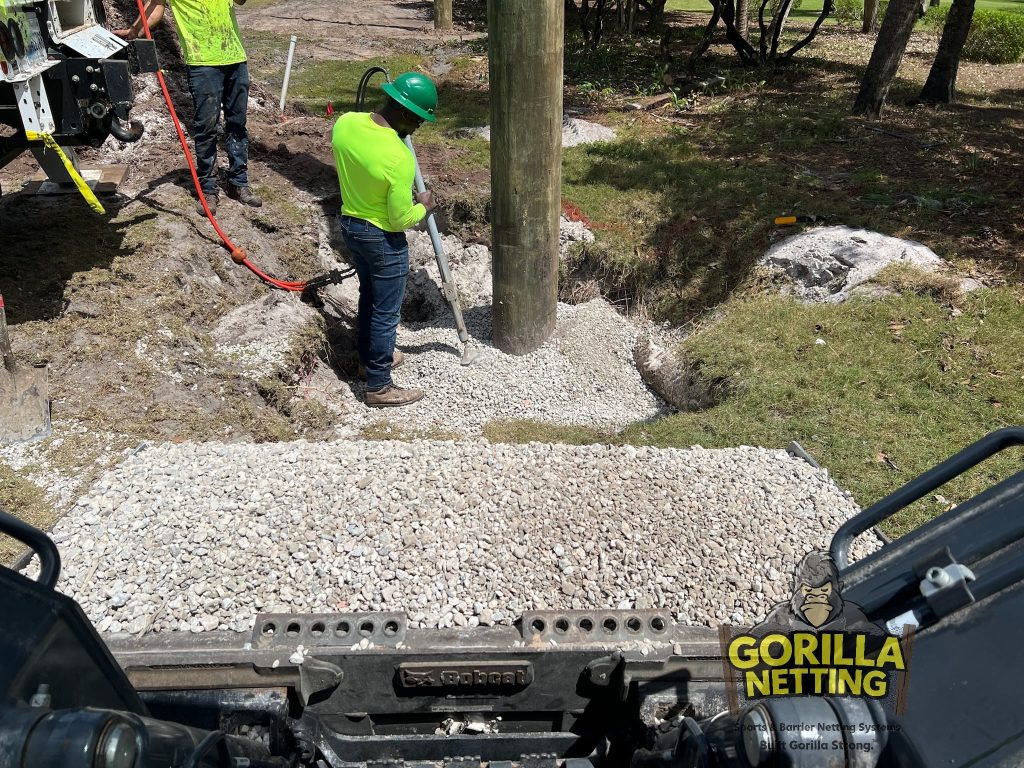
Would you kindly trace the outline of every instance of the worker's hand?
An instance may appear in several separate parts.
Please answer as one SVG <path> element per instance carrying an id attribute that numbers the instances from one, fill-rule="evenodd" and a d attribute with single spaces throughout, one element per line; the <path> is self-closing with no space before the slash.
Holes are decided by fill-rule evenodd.
<path id="1" fill-rule="evenodd" d="M 112 34 L 127 41 L 133 40 L 137 37 L 136 33 L 132 29 L 127 28 L 121 29 L 111 30 Z"/>
<path id="2" fill-rule="evenodd" d="M 420 193 L 416 193 L 415 198 L 417 202 L 425 206 L 428 212 L 432 211 L 435 207 L 435 201 L 431 191 L 428 190 Z"/>

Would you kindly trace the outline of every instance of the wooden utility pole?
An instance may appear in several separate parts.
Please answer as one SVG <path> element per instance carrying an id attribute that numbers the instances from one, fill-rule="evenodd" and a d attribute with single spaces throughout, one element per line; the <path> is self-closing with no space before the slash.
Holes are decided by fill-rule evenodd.
<path id="1" fill-rule="evenodd" d="M 508 354 L 525 354 L 539 348 L 554 330 L 556 321 L 560 207 L 564 4 L 559 0 L 488 0 L 489 62 L 491 116 L 491 180 L 493 275 L 493 329 L 495 345 Z"/>
<path id="2" fill-rule="evenodd" d="M 452 0 L 434 0 L 434 23 L 435 29 L 444 30 L 449 30 L 453 29 L 453 19 Z"/>

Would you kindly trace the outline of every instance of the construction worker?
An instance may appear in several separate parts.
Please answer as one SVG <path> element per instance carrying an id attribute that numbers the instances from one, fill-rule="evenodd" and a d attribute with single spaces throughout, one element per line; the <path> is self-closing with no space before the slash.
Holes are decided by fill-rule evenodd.
<path id="1" fill-rule="evenodd" d="M 203 194 L 211 211 L 216 213 L 219 195 L 216 176 L 217 132 L 220 113 L 223 108 L 229 166 L 227 172 L 230 194 L 246 205 L 260 208 L 262 201 L 250 188 L 247 168 L 248 142 L 246 119 L 249 85 L 247 58 L 240 37 L 234 5 L 243 5 L 247 0 L 170 0 L 179 39 L 187 68 L 189 86 L 195 109 L 193 129 L 196 168 Z M 162 20 L 167 0 L 149 0 L 146 11 L 149 27 L 155 27 Z M 127 40 L 138 38 L 144 31 L 141 16 L 127 29 L 113 30 L 114 34 Z M 201 201 L 197 207 L 199 214 L 205 215 Z"/>
<path id="2" fill-rule="evenodd" d="M 358 332 L 357 348 L 367 381 L 366 404 L 372 406 L 403 406 L 417 401 L 424 395 L 421 389 L 399 387 L 392 381 L 391 372 L 405 357 L 394 348 L 409 267 L 409 254 L 405 230 L 419 223 L 435 205 L 430 191 L 412 196 L 416 160 L 403 140 L 425 121 L 434 122 L 438 91 L 429 77 L 416 73 L 406 73 L 381 87 L 388 97 L 384 107 L 377 113 L 348 112 L 336 121 L 331 138 L 342 199 L 342 225 L 345 242 L 359 277 Z"/>

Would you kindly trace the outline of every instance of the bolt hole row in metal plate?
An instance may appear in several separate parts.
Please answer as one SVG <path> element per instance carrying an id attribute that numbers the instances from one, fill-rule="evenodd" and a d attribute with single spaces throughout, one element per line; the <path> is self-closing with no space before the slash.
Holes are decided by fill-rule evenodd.
<path id="1" fill-rule="evenodd" d="M 530 640 L 538 636 L 558 642 L 599 642 L 621 640 L 663 639 L 674 624 L 669 613 L 656 610 L 610 610 L 606 611 L 537 611 L 525 613 L 521 620 L 521 629 L 524 639 Z"/>
<path id="2" fill-rule="evenodd" d="M 316 646 L 354 645 L 365 639 L 376 645 L 393 646 L 404 639 L 407 629 L 406 618 L 403 614 L 380 613 L 340 614 L 261 614 L 257 617 L 253 631 L 253 647 L 295 646 L 301 644 L 307 647 Z"/>

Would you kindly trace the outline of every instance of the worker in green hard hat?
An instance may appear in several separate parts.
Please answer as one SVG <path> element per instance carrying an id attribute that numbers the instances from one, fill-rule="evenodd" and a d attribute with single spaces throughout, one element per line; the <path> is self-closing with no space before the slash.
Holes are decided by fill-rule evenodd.
<path id="1" fill-rule="evenodd" d="M 392 381 L 391 370 L 401 364 L 405 356 L 394 348 L 409 267 L 409 254 L 405 230 L 418 224 L 435 205 L 430 191 L 413 195 L 415 158 L 403 140 L 426 121 L 434 122 L 438 91 L 428 77 L 418 73 L 406 73 L 381 87 L 388 98 L 379 113 L 350 112 L 338 118 L 333 129 L 332 142 L 342 199 L 342 230 L 359 278 L 359 296 L 357 326 L 357 347 L 361 365 L 366 375 L 366 404 L 374 407 L 411 405 L 424 396 L 421 389 L 400 387 Z"/>

